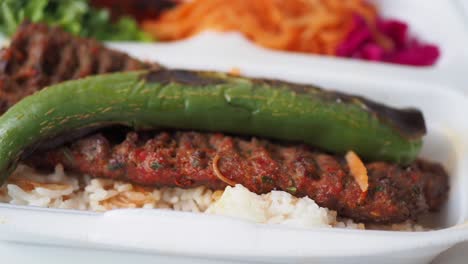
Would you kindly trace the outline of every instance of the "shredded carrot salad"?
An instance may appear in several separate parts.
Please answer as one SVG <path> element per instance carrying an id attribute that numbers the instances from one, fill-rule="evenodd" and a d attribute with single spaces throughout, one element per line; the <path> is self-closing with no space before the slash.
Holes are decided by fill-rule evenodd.
<path id="1" fill-rule="evenodd" d="M 339 45 L 353 28 L 353 20 L 355 15 L 362 17 L 370 24 L 374 24 L 377 18 L 376 8 L 362 0 L 194 0 L 180 5 L 163 13 L 161 17 L 156 20 L 147 20 L 142 23 L 143 29 L 158 39 L 163 40 L 176 40 L 188 37 L 208 29 L 223 31 L 239 31 L 253 41 L 265 47 L 274 49 L 312 53 L 334 55 Z"/>
<path id="2" fill-rule="evenodd" d="M 356 153 L 352 151 L 348 151 L 346 155 L 345 154 L 345 158 L 348 164 L 351 174 L 355 179 L 359 186 L 362 192 L 366 192 L 368 189 L 368 176 L 367 169 L 362 161 Z"/>

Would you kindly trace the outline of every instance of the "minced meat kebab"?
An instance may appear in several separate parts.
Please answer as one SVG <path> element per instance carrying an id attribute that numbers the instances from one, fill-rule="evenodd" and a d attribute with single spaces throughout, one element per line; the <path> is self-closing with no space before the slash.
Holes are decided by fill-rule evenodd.
<path id="1" fill-rule="evenodd" d="M 20 159 L 40 168 L 51 168 L 60 162 L 68 170 L 100 177 L 124 180 L 147 186 L 174 186 L 185 188 L 204 186 L 214 189 L 221 189 L 228 185 L 241 184 L 255 193 L 266 193 L 276 189 L 288 192 L 298 197 L 307 196 L 315 200 L 317 204 L 337 211 L 340 216 L 371 223 L 396 223 L 416 218 L 423 213 L 440 209 L 448 194 L 448 176 L 441 165 L 416 158 L 426 130 L 422 113 L 414 109 L 394 109 L 360 97 L 322 90 L 315 87 L 268 80 L 260 80 L 229 76 L 225 74 L 169 70 L 159 67 L 149 71 L 105 75 L 67 82 L 52 86 L 13 105 L 19 99 L 47 85 L 99 73 L 138 68 L 150 68 L 150 65 L 97 45 L 97 56 L 92 56 L 93 65 L 103 65 L 105 58 L 116 56 L 122 61 L 116 67 L 93 66 L 85 71 L 66 69 L 74 74 L 60 72 L 64 57 L 59 55 L 53 63 L 27 63 L 29 58 L 41 58 L 46 49 L 27 49 L 15 47 L 20 43 L 33 43 L 33 39 L 42 38 L 42 43 L 51 43 L 58 29 L 34 31 L 29 34 L 21 33 L 31 27 L 42 27 L 31 24 L 22 27 L 4 53 L 13 54 L 20 49 L 22 56 L 2 56 L 2 83 L 1 90 L 6 102 L 5 107 L 12 107 L 0 119 L 0 129 L 5 133 L 0 139 L 0 173 L 6 178 Z M 89 131 L 80 137 L 59 146 L 50 143 L 53 138 L 62 137 L 73 131 Z M 95 132 L 96 130 L 111 124 L 126 125 L 136 130 L 119 134 L 122 128 Z M 62 32 L 70 45 L 79 51 L 86 40 L 76 39 Z M 353 165 L 347 155 L 354 151 L 365 161 L 362 167 Z M 80 56 L 75 56 L 73 65 L 85 65 Z M 136 67 L 126 67 L 130 61 Z"/>

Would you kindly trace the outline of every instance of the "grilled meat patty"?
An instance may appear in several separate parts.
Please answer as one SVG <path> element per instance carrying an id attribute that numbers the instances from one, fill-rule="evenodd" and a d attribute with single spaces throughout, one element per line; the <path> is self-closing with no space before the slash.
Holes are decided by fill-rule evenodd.
<path id="1" fill-rule="evenodd" d="M 153 186 L 168 186 L 184 188 L 203 186 L 214 189 L 221 189 L 228 185 L 239 183 L 256 193 L 266 193 L 275 189 L 287 191 L 297 196 L 309 196 L 321 206 L 336 210 L 340 216 L 346 216 L 358 221 L 380 223 L 393 223 L 415 218 L 420 214 L 429 210 L 437 210 L 445 200 L 448 189 L 448 176 L 440 165 L 420 160 L 404 167 L 383 162 L 366 163 L 369 179 L 369 187 L 367 192 L 362 192 L 359 186 L 350 172 L 347 164 L 343 157 L 326 154 L 314 150 L 307 146 L 275 143 L 265 140 L 240 138 L 219 134 L 188 132 L 162 132 L 154 134 L 146 132 L 130 132 L 122 142 L 114 142 L 109 135 L 97 134 L 78 140 L 71 144 L 43 153 L 38 153 L 30 159 L 31 164 L 44 168 L 53 168 L 57 163 L 61 163 L 69 170 L 98 177 L 127 180 L 139 184 Z"/>
<path id="2" fill-rule="evenodd" d="M 22 98 L 35 92 L 46 86 L 68 80 L 80 78 L 90 75 L 113 72 L 135 70 L 158 66 L 142 62 L 132 58 L 126 54 L 109 49 L 95 40 L 75 37 L 57 27 L 49 27 L 43 24 L 23 23 L 12 38 L 10 46 L 0 51 L 0 114 L 4 112 L 11 106 Z"/>

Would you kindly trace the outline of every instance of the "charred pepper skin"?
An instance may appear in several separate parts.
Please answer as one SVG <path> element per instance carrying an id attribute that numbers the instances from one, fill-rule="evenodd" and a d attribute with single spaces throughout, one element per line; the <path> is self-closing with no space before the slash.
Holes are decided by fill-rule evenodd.
<path id="1" fill-rule="evenodd" d="M 277 81 L 234 77 L 222 73 L 159 69 L 151 71 L 141 71 L 95 76 L 51 86 L 25 98 L 9 109 L 0 119 L 0 179 L 5 180 L 14 169 L 17 162 L 44 142 L 79 129 L 116 124 L 128 125 L 136 130 L 166 128 L 222 132 L 266 137 L 276 139 L 302 142 L 338 154 L 353 150 L 366 160 L 380 160 L 407 164 L 415 159 L 422 145 L 422 137 L 426 132 L 422 113 L 414 109 L 393 109 L 360 97 L 320 89 L 315 87 Z"/>

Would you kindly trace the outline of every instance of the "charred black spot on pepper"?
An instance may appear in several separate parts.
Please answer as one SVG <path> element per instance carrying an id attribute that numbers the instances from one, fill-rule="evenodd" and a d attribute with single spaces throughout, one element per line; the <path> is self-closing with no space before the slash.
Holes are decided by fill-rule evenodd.
<path id="1" fill-rule="evenodd" d="M 366 99 L 360 98 L 364 103 L 371 111 L 376 113 L 381 120 L 389 123 L 401 133 L 408 138 L 413 139 L 417 139 L 425 135 L 427 131 L 423 115 L 421 111 L 417 109 L 413 108 L 397 109 L 388 107 L 378 103 Z"/>
<path id="2" fill-rule="evenodd" d="M 210 77 L 204 75 L 203 72 L 199 72 L 183 70 L 176 70 L 160 69 L 150 71 L 142 76 L 143 79 L 150 83 L 155 82 L 163 84 L 176 83 L 182 84 L 203 86 L 208 85 L 212 85 L 226 83 L 226 81 L 222 79 L 210 76 Z"/>
<path id="3" fill-rule="evenodd" d="M 362 105 L 371 115 L 375 115 L 378 119 L 386 123 L 395 129 L 404 137 L 410 139 L 418 139 L 427 133 L 423 115 L 419 110 L 413 108 L 399 109 L 389 107 L 359 96 L 353 96 L 341 92 L 324 90 L 316 86 L 299 84 L 273 79 L 268 79 L 254 78 L 250 79 L 253 83 L 262 84 L 275 88 L 287 89 L 299 94 L 313 94 L 324 100 L 341 103 L 355 104 Z M 199 86 L 213 85 L 227 83 L 227 81 L 209 74 L 210 72 L 181 70 L 170 70 L 162 68 L 150 71 L 142 76 L 147 82 L 155 82 L 163 84 L 175 83 Z"/>
<path id="4" fill-rule="evenodd" d="M 378 119 L 388 124 L 397 130 L 403 136 L 410 139 L 419 139 L 427 132 L 422 112 L 420 110 L 413 108 L 396 109 L 359 96 L 353 96 L 345 93 L 334 91 L 327 91 L 314 86 L 301 85 L 286 83 L 290 89 L 297 93 L 302 94 L 313 93 L 321 97 L 322 99 L 330 101 L 348 103 L 361 103 L 371 114 L 375 114 Z"/>
<path id="5" fill-rule="evenodd" d="M 410 139 L 419 139 L 427 132 L 423 115 L 420 110 L 413 108 L 405 108 L 399 109 L 387 106 L 365 98 L 360 96 L 353 96 L 345 93 L 334 91 L 328 91 L 315 87 L 310 88 L 315 91 L 320 91 L 320 93 L 316 93 L 324 100 L 354 104 L 361 104 L 369 113 L 374 115 L 381 121 L 389 125 L 395 129 L 404 137 Z"/>
<path id="6" fill-rule="evenodd" d="M 277 80 L 265 79 L 251 79 L 255 83 L 264 84 L 272 87 L 285 88 L 299 94 L 313 94 L 327 101 L 348 103 L 351 104 L 359 103 L 363 105 L 370 114 L 374 114 L 380 120 L 395 128 L 403 137 L 410 139 L 419 139 L 427 132 L 422 112 L 420 110 L 412 108 L 406 108 L 400 109 L 392 108 L 360 96 L 355 96 L 340 92 L 328 90 L 325 90 L 316 86 L 300 84 Z"/>

